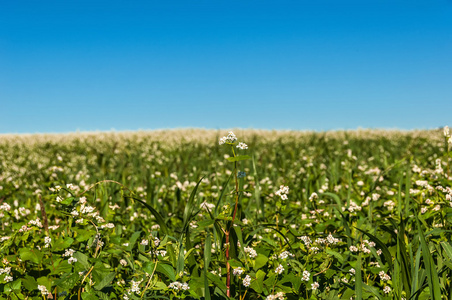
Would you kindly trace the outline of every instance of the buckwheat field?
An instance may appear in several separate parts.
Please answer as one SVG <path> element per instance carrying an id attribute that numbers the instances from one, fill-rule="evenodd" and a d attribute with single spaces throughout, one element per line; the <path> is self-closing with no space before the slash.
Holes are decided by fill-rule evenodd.
<path id="1" fill-rule="evenodd" d="M 367 130 L 324 132 L 266 131 L 243 130 L 225 131 L 194 130 L 26 135 L 0 135 L 0 299 L 267 299 L 452 299 L 452 169 L 451 162 L 452 139 L 447 127 L 440 130 L 420 131 L 387 131 Z"/>

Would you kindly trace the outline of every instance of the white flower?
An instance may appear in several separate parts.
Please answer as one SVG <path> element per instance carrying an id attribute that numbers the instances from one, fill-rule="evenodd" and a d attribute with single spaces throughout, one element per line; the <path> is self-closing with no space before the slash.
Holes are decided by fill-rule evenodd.
<path id="1" fill-rule="evenodd" d="M 447 126 L 445 126 L 444 129 L 444 135 L 445 137 L 449 137 L 450 135 L 449 127 Z"/>
<path id="2" fill-rule="evenodd" d="M 319 287 L 320 286 L 318 282 L 315 282 L 311 284 L 311 289 L 313 290 L 317 290 Z"/>
<path id="3" fill-rule="evenodd" d="M 236 147 L 243 150 L 248 149 L 248 147 L 245 143 L 241 142 L 236 146 Z"/>
<path id="4" fill-rule="evenodd" d="M 130 293 L 135 293 L 140 294 L 140 290 L 139 286 L 142 281 L 143 280 L 135 282 L 134 280 L 130 281 L 132 282 L 132 286 L 129 292 Z"/>
<path id="5" fill-rule="evenodd" d="M 309 281 L 310 275 L 311 274 L 307 271 L 303 271 L 303 275 L 301 280 L 304 281 Z"/>
<path id="6" fill-rule="evenodd" d="M 119 261 L 122 266 L 126 266 L 127 265 L 127 261 L 124 259 L 122 259 Z"/>
<path id="7" fill-rule="evenodd" d="M 279 265 L 275 270 L 274 272 L 277 274 L 281 274 L 284 270 L 284 268 L 280 263 Z"/>
<path id="8" fill-rule="evenodd" d="M 281 259 L 285 259 L 290 256 L 292 256 L 290 257 L 295 256 L 288 251 L 285 251 L 283 252 L 279 255 L 280 260 Z"/>
<path id="9" fill-rule="evenodd" d="M 391 279 L 391 277 L 383 271 L 380 271 L 379 274 L 381 280 L 383 281 L 387 281 Z"/>
<path id="10" fill-rule="evenodd" d="M 248 275 L 247 274 L 243 280 L 243 284 L 246 288 L 247 287 L 249 286 L 251 281 L 251 277 Z"/>
<path id="11" fill-rule="evenodd" d="M 250 258 L 255 258 L 257 255 L 257 253 L 253 248 L 249 247 L 244 247 L 244 251 L 246 254 L 247 252 Z"/>
<path id="12" fill-rule="evenodd" d="M 289 187 L 287 186 L 281 185 L 279 190 L 275 192 L 275 196 L 276 195 L 281 197 L 281 200 L 287 200 L 288 198 L 289 191 Z"/>
<path id="13" fill-rule="evenodd" d="M 389 286 L 385 286 L 383 290 L 385 294 L 386 293 L 387 294 L 391 292 L 391 288 Z"/>
<path id="14" fill-rule="evenodd" d="M 244 269 L 240 267 L 238 267 L 233 270 L 233 275 L 238 276 L 236 275 L 241 275 L 244 271 Z"/>
<path id="15" fill-rule="evenodd" d="M 230 132 L 229 130 L 228 135 L 226 138 L 229 143 L 234 143 L 237 139 L 236 135 L 231 131 Z"/>
<path id="16" fill-rule="evenodd" d="M 43 295 L 48 295 L 49 293 L 47 289 L 44 285 L 38 285 L 38 289 L 42 294 Z"/>
<path id="17" fill-rule="evenodd" d="M 68 263 L 71 264 L 74 262 L 77 262 L 77 259 L 73 257 L 71 257 L 68 259 Z"/>
<path id="18" fill-rule="evenodd" d="M 64 254 L 61 256 L 65 257 L 69 256 L 73 257 L 72 256 L 75 252 L 75 250 L 71 249 L 66 249 Z"/>
<path id="19" fill-rule="evenodd" d="M 184 290 L 188 290 L 190 288 L 188 284 L 186 283 L 181 283 L 177 281 L 176 282 L 172 282 L 168 287 L 177 291 L 181 289 Z"/>
<path id="20" fill-rule="evenodd" d="M 51 238 L 46 236 L 44 239 L 45 245 L 45 246 L 43 247 L 48 248 L 50 244 L 52 239 Z"/>
<path id="21" fill-rule="evenodd" d="M 314 192 L 313 192 L 309 198 L 309 201 L 314 201 L 312 200 L 318 199 L 318 194 Z"/>
<path id="22" fill-rule="evenodd" d="M 182 289 L 185 290 L 189 290 L 190 288 L 188 284 L 186 283 L 182 283 Z"/>

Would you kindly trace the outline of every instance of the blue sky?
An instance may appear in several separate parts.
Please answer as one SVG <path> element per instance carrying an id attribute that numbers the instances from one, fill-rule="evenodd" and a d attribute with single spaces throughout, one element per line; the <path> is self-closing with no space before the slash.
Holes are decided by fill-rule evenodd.
<path id="1" fill-rule="evenodd" d="M 314 1 L 231 1 L 210 0 L 178 1 L 60 1 L 3 1 L 0 7 L 0 133 L 57 132 L 104 130 L 130 130 L 186 127 L 219 128 L 247 128 L 317 130 L 368 128 L 434 128 L 444 125 L 452 125 L 452 0 L 410 1 L 385 0 L 337 1 L 318 0 Z"/>

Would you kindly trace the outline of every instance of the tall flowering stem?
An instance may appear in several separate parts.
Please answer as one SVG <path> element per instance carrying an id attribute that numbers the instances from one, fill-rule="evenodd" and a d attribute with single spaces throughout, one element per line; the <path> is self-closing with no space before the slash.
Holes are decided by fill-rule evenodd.
<path id="1" fill-rule="evenodd" d="M 222 137 L 219 142 L 220 145 L 226 144 L 231 146 L 233 156 L 228 158 L 229 161 L 234 163 L 235 192 L 235 203 L 231 221 L 226 228 L 225 232 L 226 250 L 225 249 L 226 257 L 226 264 L 227 274 L 226 283 L 227 289 L 226 293 L 228 297 L 231 297 L 230 286 L 231 288 L 231 268 L 229 263 L 230 257 L 230 232 L 233 227 L 237 213 L 239 197 L 239 185 L 238 178 L 246 176 L 244 172 L 239 173 L 238 168 L 238 161 L 249 159 L 250 157 L 246 155 L 237 155 L 234 147 L 244 150 L 249 148 L 246 144 L 242 142 L 237 143 L 237 138 L 234 133 L 230 131 L 227 136 Z"/>

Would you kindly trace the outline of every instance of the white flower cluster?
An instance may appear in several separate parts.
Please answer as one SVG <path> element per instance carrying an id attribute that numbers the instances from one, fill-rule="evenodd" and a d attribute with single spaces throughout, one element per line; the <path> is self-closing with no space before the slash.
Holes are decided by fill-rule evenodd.
<path id="1" fill-rule="evenodd" d="M 49 294 L 49 293 L 47 289 L 44 285 L 38 285 L 38 290 L 40 291 L 43 296 L 45 296 Z"/>
<path id="2" fill-rule="evenodd" d="M 309 198 L 309 202 L 310 200 L 311 202 L 317 199 L 318 199 L 318 194 L 314 192 L 313 192 Z"/>
<path id="3" fill-rule="evenodd" d="M 256 249 L 255 251 L 252 247 L 244 247 L 244 252 L 247 253 L 250 258 L 255 258 L 257 255 Z"/>
<path id="4" fill-rule="evenodd" d="M 310 237 L 306 236 L 302 236 L 297 238 L 303 241 L 303 242 L 306 246 L 307 247 L 309 248 L 311 243 L 312 243 L 312 239 L 311 241 Z"/>
<path id="5" fill-rule="evenodd" d="M 108 223 L 100 226 L 102 229 L 105 228 L 111 229 L 115 227 L 116 226 L 112 223 Z"/>
<path id="6" fill-rule="evenodd" d="M 69 255 L 68 263 L 71 264 L 74 262 L 77 262 L 77 260 L 73 255 L 76 251 L 72 249 L 66 249 L 64 254 L 61 256 L 66 257 L 68 257 Z"/>
<path id="7" fill-rule="evenodd" d="M 351 245 L 348 249 L 352 252 L 357 252 L 361 250 L 363 252 L 367 254 L 371 253 L 370 247 L 374 247 L 377 245 L 372 241 L 364 240 L 362 241 L 364 242 L 357 246 Z M 378 251 L 377 250 L 377 254 L 380 255 Z"/>
<path id="8" fill-rule="evenodd" d="M 215 204 L 207 203 L 209 202 L 203 201 L 205 202 L 201 203 L 200 208 L 205 210 L 207 211 L 215 209 Z"/>
<path id="9" fill-rule="evenodd" d="M 36 220 L 32 220 L 27 223 L 30 225 L 34 225 L 38 227 L 42 228 L 43 226 L 40 220 L 39 219 L 38 217 Z"/>
<path id="10" fill-rule="evenodd" d="M 309 281 L 310 275 L 310 273 L 309 272 L 305 270 L 304 272 L 303 270 L 303 275 L 301 280 L 304 281 Z"/>
<path id="11" fill-rule="evenodd" d="M 223 144 L 227 143 L 231 144 L 234 143 L 237 139 L 236 135 L 231 131 L 230 131 L 227 136 L 222 137 L 219 141 L 219 145 L 223 145 Z"/>
<path id="12" fill-rule="evenodd" d="M 290 256 L 291 257 L 295 256 L 294 255 L 288 251 L 282 251 L 284 252 L 280 253 L 279 258 L 281 259 L 285 259 Z"/>
<path id="13" fill-rule="evenodd" d="M 44 239 L 45 245 L 44 247 L 47 248 L 49 247 L 52 240 L 51 238 L 46 236 Z"/>
<path id="14" fill-rule="evenodd" d="M 246 288 L 247 287 L 250 285 L 251 281 L 251 277 L 248 275 L 247 274 L 243 280 L 243 284 Z"/>
<path id="15" fill-rule="evenodd" d="M 4 281 L 7 282 L 13 281 L 13 278 L 10 273 L 11 273 L 11 267 L 8 267 L 4 268 L 0 268 L 0 275 L 5 274 L 7 275 L 4 277 Z"/>
<path id="16" fill-rule="evenodd" d="M 171 283 L 170 283 L 168 287 L 172 289 L 177 291 L 180 290 L 189 290 L 190 288 L 188 284 L 187 283 L 183 283 L 176 281 Z"/>
<path id="17" fill-rule="evenodd" d="M 277 274 L 283 274 L 281 273 L 285 270 L 284 268 L 280 263 L 279 265 L 275 270 L 274 272 Z"/>
<path id="18" fill-rule="evenodd" d="M 287 186 L 281 185 L 279 190 L 276 193 L 275 191 L 275 195 L 276 195 L 281 197 L 281 200 L 287 200 L 288 198 L 289 191 L 289 187 Z"/>
<path id="19" fill-rule="evenodd" d="M 240 276 L 244 271 L 244 269 L 240 267 L 238 267 L 233 270 L 233 275 L 236 276 Z"/>
<path id="20" fill-rule="evenodd" d="M 244 142 L 239 142 L 237 146 L 236 147 L 243 150 L 248 149 L 248 148 L 247 144 L 243 143 Z"/>
<path id="21" fill-rule="evenodd" d="M 315 282 L 311 284 L 311 289 L 313 290 L 317 290 L 319 287 L 320 286 L 318 282 Z"/>
<path id="22" fill-rule="evenodd" d="M 5 211 L 9 211 L 11 210 L 11 206 L 9 204 L 5 203 L 4 202 L 1 206 L 0 204 L 0 212 L 1 210 Z"/>
<path id="23" fill-rule="evenodd" d="M 279 292 L 273 295 L 274 294 L 272 294 L 266 297 L 265 299 L 268 300 L 284 300 L 284 294 L 285 296 L 284 292 Z"/>
<path id="24" fill-rule="evenodd" d="M 380 278 L 382 281 L 386 281 L 391 280 L 391 277 L 383 271 L 380 271 L 379 274 Z"/>
<path id="25" fill-rule="evenodd" d="M 143 280 L 137 281 L 131 280 L 132 285 L 130 289 L 126 292 L 129 294 L 134 293 L 140 294 L 140 290 L 139 286 Z"/>

